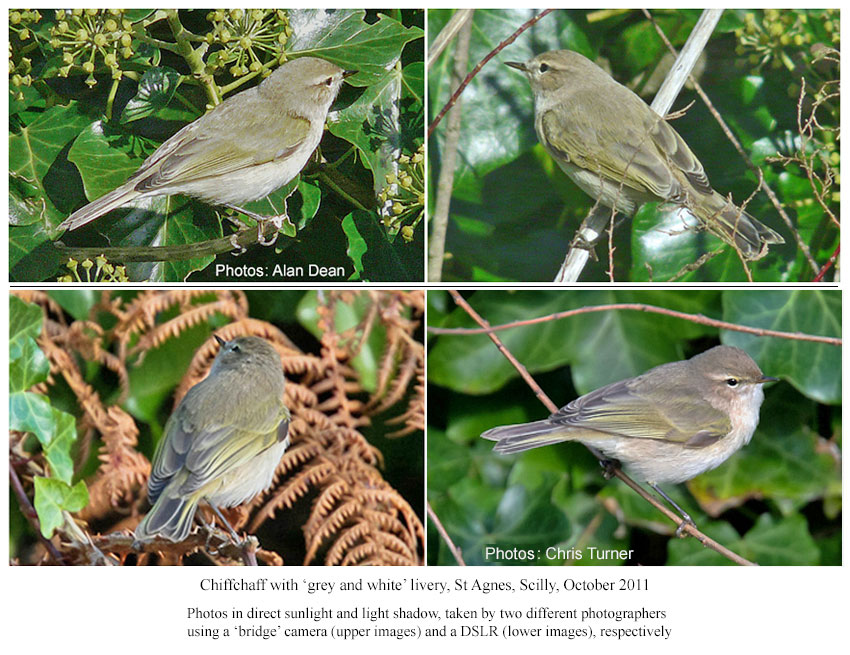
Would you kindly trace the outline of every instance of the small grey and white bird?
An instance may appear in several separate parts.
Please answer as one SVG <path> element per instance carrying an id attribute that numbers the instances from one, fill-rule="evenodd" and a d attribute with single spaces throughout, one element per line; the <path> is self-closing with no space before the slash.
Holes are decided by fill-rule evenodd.
<path id="1" fill-rule="evenodd" d="M 656 488 L 657 484 L 683 482 L 718 466 L 750 441 L 758 424 L 760 407 L 764 399 L 763 384 L 777 379 L 764 376 L 756 362 L 743 350 L 728 346 L 717 346 L 690 359 L 660 365 L 638 376 L 607 385 L 574 400 L 546 419 L 523 424 L 496 427 L 481 434 L 484 439 L 496 441 L 495 450 L 502 453 L 514 453 L 566 441 L 576 441 L 597 449 L 608 457 L 620 461 L 631 476 Z"/>
<path id="2" fill-rule="evenodd" d="M 216 205 L 232 206 L 264 198 L 293 179 L 304 167 L 321 140 L 328 112 L 345 78 L 357 71 L 347 71 L 332 63 L 315 57 L 301 57 L 284 63 L 259 85 L 230 97 L 213 109 L 182 129 L 162 144 L 123 185 L 74 212 L 58 227 L 69 230 L 76 229 L 137 198 L 179 194 L 191 196 Z"/>
<path id="3" fill-rule="evenodd" d="M 148 497 L 153 506 L 135 530 L 136 546 L 158 536 L 176 542 L 184 541 L 189 534 L 198 505 L 205 501 L 215 509 L 235 506 L 250 500 L 270 486 L 276 469 L 289 443 L 290 414 L 283 402 L 285 381 L 279 354 L 266 340 L 252 336 L 238 337 L 226 343 L 216 336 L 221 348 L 206 377 L 188 391 L 170 417 L 155 453 L 148 485 Z"/>
<path id="4" fill-rule="evenodd" d="M 713 189 L 700 162 L 677 132 L 639 97 L 585 57 L 568 49 L 545 52 L 525 62 L 504 62 L 526 74 L 534 94 L 536 132 L 541 143 L 566 174 L 586 193 L 603 205 L 632 217 L 641 204 L 652 201 L 665 201 L 688 209 L 704 227 L 740 251 L 744 258 L 754 260 L 766 255 L 768 244 L 784 244 L 782 236 L 746 213 Z"/>

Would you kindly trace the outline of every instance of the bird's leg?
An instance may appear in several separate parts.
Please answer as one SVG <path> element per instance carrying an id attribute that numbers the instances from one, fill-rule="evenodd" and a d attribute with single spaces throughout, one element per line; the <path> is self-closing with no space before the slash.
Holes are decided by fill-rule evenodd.
<path id="1" fill-rule="evenodd" d="M 267 221 L 268 217 L 258 214 L 257 213 L 235 205 L 228 203 L 223 203 L 222 206 L 226 207 L 251 218 L 260 223 Z M 238 225 L 238 222 L 231 218 L 230 220 Z"/>
<path id="2" fill-rule="evenodd" d="M 675 537 L 682 537 L 683 528 L 688 524 L 696 528 L 696 525 L 688 513 L 683 510 L 677 503 L 656 485 L 652 483 L 648 483 L 651 488 L 655 491 L 675 509 L 683 520 L 678 526 L 675 532 Z"/>
<path id="3" fill-rule="evenodd" d="M 283 211 L 276 215 L 267 218 L 266 220 L 274 225 L 275 229 L 274 234 L 274 238 L 269 241 L 264 241 L 260 235 L 259 243 L 262 245 L 271 246 L 277 241 L 278 235 L 282 229 L 284 220 L 289 220 L 288 213 L 288 200 L 295 192 L 298 188 L 297 184 L 283 199 Z"/>
<path id="4" fill-rule="evenodd" d="M 206 521 L 201 512 L 196 513 L 197 520 L 201 523 L 206 533 L 206 538 L 204 548 L 210 555 L 218 555 L 218 548 L 210 545 L 213 538 L 224 540 L 224 537 L 222 531 Z"/>
<path id="5" fill-rule="evenodd" d="M 246 216 L 255 220 L 258 226 L 258 244 L 265 246 L 272 246 L 277 242 L 278 235 L 282 228 L 284 220 L 288 220 L 287 200 L 294 194 L 298 187 L 296 186 L 287 194 L 283 200 L 284 205 L 283 212 L 272 216 L 264 216 L 229 203 L 224 203 L 223 206 L 227 207 Z M 266 226 L 269 222 L 275 227 L 273 238 L 266 240 L 264 236 Z"/>
<path id="6" fill-rule="evenodd" d="M 214 512 L 218 517 L 229 532 L 235 544 L 242 544 L 243 542 L 227 520 L 220 511 L 217 506 L 207 500 L 207 502 Z"/>
<path id="7" fill-rule="evenodd" d="M 276 216 L 268 217 L 229 203 L 225 203 L 222 205 L 251 218 L 256 221 L 258 232 L 257 240 L 259 244 L 267 246 L 273 245 L 277 239 L 277 234 L 282 225 L 282 220 L 280 216 Z M 265 226 L 270 222 L 273 223 L 277 229 L 275 230 L 274 237 L 268 241 L 264 239 Z M 235 241 L 231 242 L 235 245 Z"/>

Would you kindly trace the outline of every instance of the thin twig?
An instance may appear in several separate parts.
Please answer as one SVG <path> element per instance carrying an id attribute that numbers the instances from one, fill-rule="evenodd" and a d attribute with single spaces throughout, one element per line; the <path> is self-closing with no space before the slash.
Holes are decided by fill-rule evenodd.
<path id="1" fill-rule="evenodd" d="M 447 545 L 455 560 L 460 566 L 466 566 L 465 562 L 462 557 L 462 553 L 459 547 L 456 546 L 429 503 L 426 504 L 426 505 L 429 518 Z"/>
<path id="2" fill-rule="evenodd" d="M 828 271 L 837 259 L 840 254 L 840 244 L 839 244 L 825 265 L 821 269 L 813 280 L 813 282 L 822 282 L 823 278 Z"/>
<path id="3" fill-rule="evenodd" d="M 551 413 L 557 412 L 559 408 L 547 395 L 537 383 L 527 370 L 513 355 L 504 345 L 500 339 L 490 329 L 489 323 L 478 314 L 466 301 L 457 290 L 449 290 L 456 304 L 466 311 L 476 322 L 484 328 L 498 349 L 516 369 L 524 380 L 535 394 Z"/>
<path id="4" fill-rule="evenodd" d="M 437 188 L 434 212 L 431 220 L 432 226 L 429 242 L 428 280 L 434 282 L 440 282 L 442 275 L 443 262 L 445 255 L 445 244 L 454 178 L 457 150 L 461 132 L 462 105 L 459 97 L 449 116 L 446 129 L 443 158 Z M 468 65 L 471 36 L 472 21 L 468 20 L 463 25 L 458 37 L 455 49 L 453 83 L 461 79 Z"/>
<path id="5" fill-rule="evenodd" d="M 540 317 L 480 328 L 455 328 L 427 327 L 428 332 L 434 334 L 491 334 L 498 331 L 552 321 L 588 313 L 625 310 L 655 313 L 713 327 L 767 337 L 774 337 L 792 340 L 816 342 L 836 346 L 842 346 L 842 339 L 817 335 L 812 335 L 796 332 L 788 332 L 745 326 L 714 319 L 701 314 L 692 314 L 641 303 L 617 303 L 605 305 L 588 306 L 556 313 Z"/>
<path id="6" fill-rule="evenodd" d="M 529 28 L 553 10 L 554 9 L 547 9 L 542 12 L 525 23 L 521 26 L 510 36 L 499 44 L 477 64 L 458 87 L 436 117 L 429 126 L 427 135 L 429 139 L 433 132 L 446 114 L 466 87 L 488 61 L 501 51 L 505 47 L 511 43 L 523 32 Z"/>
<path id="7" fill-rule="evenodd" d="M 679 526 L 682 532 L 697 538 L 703 545 L 714 550 L 734 562 L 741 565 L 755 565 L 732 551 L 705 535 L 691 523 L 683 523 L 681 518 L 661 503 L 633 480 L 620 469 L 616 468 L 612 473 L 626 484 L 673 522 Z M 489 336 L 499 350 L 507 357 L 530 387 L 552 414 L 559 409 L 533 379 L 528 372 L 507 349 L 496 334 L 490 331 Z M 456 303 L 484 328 L 489 329 L 489 325 L 469 304 L 456 290 L 449 290 Z M 596 449 L 589 448 L 597 458 L 603 459 Z"/>
<path id="8" fill-rule="evenodd" d="M 719 125 L 730 142 L 740 154 L 748 168 L 758 176 L 760 175 L 758 167 L 752 162 L 735 136 L 700 85 L 692 76 L 690 80 L 695 90 Z M 764 191 L 786 225 L 794 236 L 797 243 L 813 270 L 818 272 L 818 266 L 811 254 L 807 244 L 803 242 L 802 238 L 794 227 L 790 218 L 776 195 L 769 186 L 765 183 Z M 654 26 L 657 32 L 668 48 L 676 56 L 676 50 L 661 28 L 654 20 L 647 10 L 642 10 Z"/>

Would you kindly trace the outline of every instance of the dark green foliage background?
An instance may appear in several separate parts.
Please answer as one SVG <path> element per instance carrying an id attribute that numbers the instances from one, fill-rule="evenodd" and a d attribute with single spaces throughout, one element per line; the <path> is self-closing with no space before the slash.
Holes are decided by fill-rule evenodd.
<path id="1" fill-rule="evenodd" d="M 574 185 L 543 150 L 534 131 L 533 95 L 524 76 L 503 62 L 526 60 L 549 49 L 572 49 L 607 67 L 619 83 L 638 82 L 653 69 L 667 49 L 640 10 L 615 12 L 601 20 L 588 21 L 594 10 L 556 10 L 539 21 L 486 64 L 462 94 L 462 122 L 449 219 L 443 281 L 552 281 L 575 233 L 594 201 Z M 786 209 L 819 267 L 824 265 L 838 245 L 838 231 L 815 202 L 806 174 L 797 167 L 765 162 L 766 157 L 792 154 L 799 145 L 796 110 L 797 96 L 788 90 L 804 73 L 814 85 L 809 52 L 803 47 L 798 72 L 768 65 L 757 71 L 736 53 L 735 29 L 743 25 L 746 10 L 725 10 L 705 50 L 705 70 L 698 81 Z M 670 214 L 649 203 L 635 217 L 617 226 L 614 237 L 614 277 L 622 281 L 666 281 L 723 243 L 709 234 L 685 233 L 663 239 L 656 229 Z M 674 103 L 672 112 L 696 103 L 672 123 L 702 162 L 715 189 L 741 203 L 759 184 L 694 91 L 685 88 Z M 746 210 L 782 234 L 787 243 L 750 266 L 755 281 L 811 281 L 815 274 L 764 192 L 760 192 Z M 541 9 L 475 10 L 469 57 L 470 68 Z M 736 252 L 730 248 L 678 281 L 747 281 Z M 429 120 L 433 120 L 452 92 L 453 48 L 446 49 L 429 73 Z M 681 48 L 700 15 L 700 10 L 652 10 L 654 16 L 676 48 Z M 435 193 L 444 151 L 446 120 L 442 121 L 429 142 L 430 192 Z M 582 273 L 581 281 L 608 281 L 608 237 L 597 247 L 598 261 L 591 260 Z M 814 43 L 831 44 L 821 9 L 806 12 Z M 429 11 L 429 38 L 434 38 L 452 15 L 450 10 Z M 643 95 L 651 103 L 655 88 Z M 674 222 L 671 229 L 679 233 L 681 222 Z M 838 78 L 833 69 L 827 79 Z"/>
<path id="2" fill-rule="evenodd" d="M 768 386 L 759 426 L 751 443 L 718 468 L 681 485 L 668 486 L 665 491 L 690 513 L 701 530 L 742 556 L 763 565 L 835 565 L 841 563 L 841 350 L 835 346 L 748 335 L 638 311 L 607 311 L 501 331 L 499 337 L 559 407 L 602 385 L 638 374 L 661 363 L 690 357 L 720 343 L 741 347 L 752 355 L 765 373 L 782 379 Z M 493 426 L 542 419 L 549 413 L 486 335 L 428 335 L 428 501 L 469 564 L 565 564 L 540 558 L 548 546 L 585 549 L 579 564 L 590 564 L 586 547 L 636 549 L 630 564 L 730 564 L 727 560 L 693 540 L 672 538 L 675 526 L 619 481 L 606 482 L 594 457 L 580 444 L 564 443 L 511 456 L 498 455 L 479 434 Z M 645 303 L 753 327 L 827 336 L 841 336 L 841 299 L 839 291 L 493 291 L 467 292 L 470 303 L 492 326 L 586 306 L 626 302 Z M 428 325 L 444 327 L 478 327 L 445 291 L 430 291 Z M 484 546 L 535 550 L 535 561 L 485 560 Z M 455 561 L 432 524 L 428 536 L 428 563 L 448 565 Z"/>

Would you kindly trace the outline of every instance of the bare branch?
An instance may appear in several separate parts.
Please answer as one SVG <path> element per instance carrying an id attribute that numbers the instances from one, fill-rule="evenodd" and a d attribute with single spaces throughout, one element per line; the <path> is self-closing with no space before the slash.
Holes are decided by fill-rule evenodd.
<path id="1" fill-rule="evenodd" d="M 746 333 L 758 336 L 774 337 L 792 340 L 816 342 L 840 347 L 843 343 L 841 338 L 813 335 L 796 332 L 788 332 L 744 326 L 711 318 L 701 314 L 690 314 L 656 306 L 639 303 L 617 303 L 608 305 L 588 306 L 535 318 L 498 325 L 479 328 L 452 328 L 428 327 L 428 332 L 434 334 L 488 334 L 507 329 L 552 321 L 588 313 L 625 310 L 638 311 L 660 314 L 721 329 Z"/>

